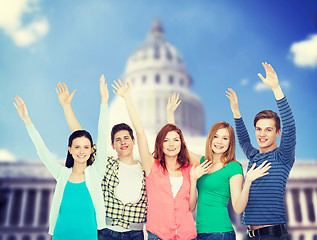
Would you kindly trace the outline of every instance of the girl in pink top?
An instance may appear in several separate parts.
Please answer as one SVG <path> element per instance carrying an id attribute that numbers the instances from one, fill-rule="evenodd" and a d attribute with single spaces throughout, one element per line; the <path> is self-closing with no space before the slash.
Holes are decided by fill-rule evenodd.
<path id="1" fill-rule="evenodd" d="M 147 138 L 140 119 L 136 111 L 131 95 L 129 83 L 125 87 L 119 79 L 117 83 L 115 80 L 112 86 L 115 90 L 113 92 L 122 97 L 125 101 L 129 115 L 136 132 L 139 152 L 144 169 L 146 173 L 146 186 L 148 201 L 148 208 L 146 228 L 148 232 L 148 239 L 178 240 L 188 240 L 195 239 L 197 235 L 196 230 L 195 223 L 191 213 L 196 208 L 196 182 L 198 178 L 209 170 L 209 162 L 206 161 L 199 165 L 192 166 L 189 162 L 189 155 L 181 130 L 173 124 L 167 124 L 161 129 L 156 138 L 154 156 L 150 153 Z"/>

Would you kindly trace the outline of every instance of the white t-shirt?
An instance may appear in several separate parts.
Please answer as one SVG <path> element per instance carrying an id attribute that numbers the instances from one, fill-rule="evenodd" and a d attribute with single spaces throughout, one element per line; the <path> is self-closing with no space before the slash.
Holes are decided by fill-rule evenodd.
<path id="1" fill-rule="evenodd" d="M 132 203 L 134 203 L 140 200 L 141 196 L 142 182 L 144 177 L 143 175 L 143 171 L 140 163 L 138 161 L 137 164 L 132 165 L 124 163 L 120 161 L 119 162 L 119 168 L 118 175 L 119 183 L 115 189 L 115 194 L 117 198 L 123 202 L 123 204 Z M 131 231 L 131 229 L 126 229 L 119 226 L 111 226 L 109 225 L 106 227 L 114 231 L 124 232 L 125 231 Z"/>
<path id="2" fill-rule="evenodd" d="M 171 177 L 170 175 L 171 190 L 172 188 L 173 197 L 175 198 L 183 182 L 183 176 L 177 177 Z"/>

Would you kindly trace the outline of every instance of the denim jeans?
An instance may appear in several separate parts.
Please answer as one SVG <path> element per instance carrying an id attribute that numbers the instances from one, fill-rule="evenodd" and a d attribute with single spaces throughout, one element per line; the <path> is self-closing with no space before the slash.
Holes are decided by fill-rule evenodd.
<path id="1" fill-rule="evenodd" d="M 148 231 L 148 240 L 163 240 L 159 238 L 159 237 Z M 195 239 L 191 239 L 193 240 L 197 240 L 197 238 L 193 238 Z"/>
<path id="2" fill-rule="evenodd" d="M 289 238 L 288 233 L 284 233 L 284 234 L 278 237 L 278 236 L 265 235 L 263 236 L 250 237 L 247 235 L 246 239 L 249 240 L 289 240 Z"/>
<path id="3" fill-rule="evenodd" d="M 211 233 L 202 233 L 198 234 L 198 235 L 197 239 L 200 240 L 236 240 L 236 236 L 234 231 L 229 231 L 231 232 L 227 232 Z"/>
<path id="4" fill-rule="evenodd" d="M 143 230 L 136 230 L 124 232 L 118 232 L 105 228 L 101 230 L 98 230 L 98 240 L 144 240 L 144 237 Z"/>

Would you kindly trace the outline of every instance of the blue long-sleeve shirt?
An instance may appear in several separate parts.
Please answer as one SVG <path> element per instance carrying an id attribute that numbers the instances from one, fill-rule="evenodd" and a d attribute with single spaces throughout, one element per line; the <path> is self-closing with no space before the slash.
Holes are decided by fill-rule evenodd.
<path id="1" fill-rule="evenodd" d="M 248 203 L 242 217 L 242 223 L 249 225 L 265 225 L 282 224 L 286 223 L 286 217 L 284 203 L 284 199 L 286 184 L 291 169 L 295 160 L 296 130 L 295 123 L 291 109 L 287 101 L 286 97 L 276 101 L 282 121 L 282 133 L 280 146 L 273 150 L 266 153 L 260 153 L 258 149 L 254 148 L 251 144 L 248 133 L 242 118 L 236 119 L 235 120 L 236 131 L 239 143 L 244 153 L 249 160 L 248 171 L 254 162 L 258 166 L 266 160 L 272 164 L 268 175 L 259 178 L 252 183 L 250 190 Z"/>

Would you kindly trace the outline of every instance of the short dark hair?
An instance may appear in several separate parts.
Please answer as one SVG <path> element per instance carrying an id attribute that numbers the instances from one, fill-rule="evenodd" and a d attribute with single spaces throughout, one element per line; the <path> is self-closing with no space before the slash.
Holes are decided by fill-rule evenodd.
<path id="1" fill-rule="evenodd" d="M 261 119 L 273 119 L 275 122 L 276 132 L 278 132 L 281 128 L 280 123 L 280 119 L 276 112 L 275 112 L 271 110 L 263 110 L 256 115 L 254 119 L 254 127 L 256 127 L 256 123 Z"/>
<path id="2" fill-rule="evenodd" d="M 129 125 L 125 123 L 119 123 L 121 124 L 117 124 L 113 126 L 111 133 L 111 142 L 113 145 L 114 141 L 114 135 L 118 132 L 124 130 L 128 131 L 130 136 L 132 140 L 134 139 L 133 132 L 133 131 Z"/>
<path id="3" fill-rule="evenodd" d="M 87 138 L 90 142 L 91 143 L 91 147 L 93 147 L 93 141 L 91 136 L 90 133 L 84 130 L 76 130 L 78 131 L 74 131 L 69 137 L 68 142 L 68 147 L 71 147 L 74 139 L 78 138 L 83 137 Z M 70 153 L 69 151 L 68 151 L 66 160 L 65 165 L 68 169 L 69 168 L 73 167 L 74 163 L 74 161 L 73 157 Z M 91 165 L 93 162 L 93 153 L 92 153 L 87 161 L 87 166 Z"/>

